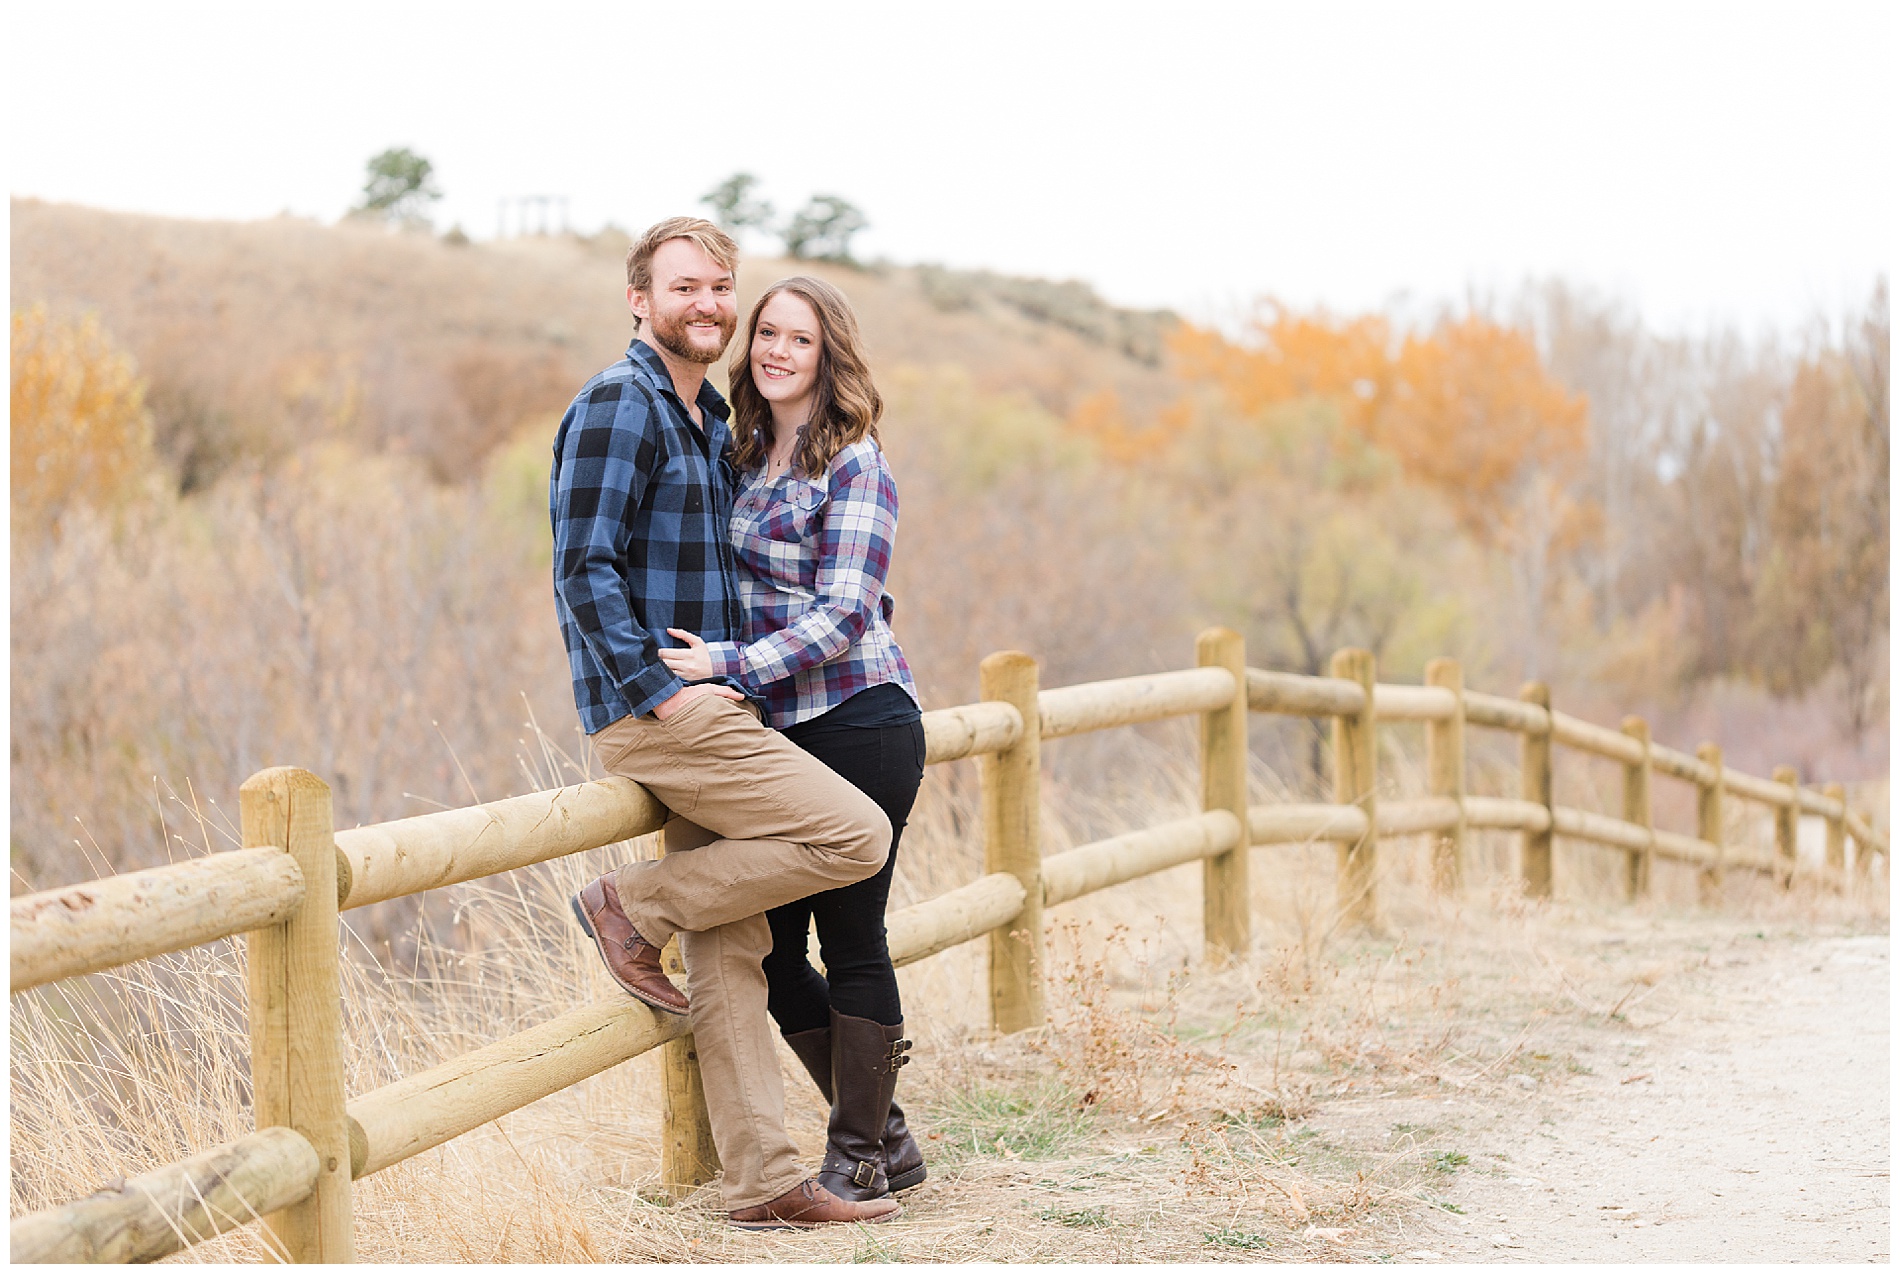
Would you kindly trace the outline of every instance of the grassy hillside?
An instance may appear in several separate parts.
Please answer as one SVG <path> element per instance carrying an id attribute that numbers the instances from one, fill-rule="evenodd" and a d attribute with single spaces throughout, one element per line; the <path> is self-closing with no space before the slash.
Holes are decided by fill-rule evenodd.
<path id="1" fill-rule="evenodd" d="M 15 199 L 12 204 L 12 305 L 96 312 L 136 358 L 147 379 L 158 445 L 190 489 L 244 457 L 277 455 L 317 437 L 341 437 L 371 449 L 394 448 L 423 459 L 439 478 L 463 478 L 525 422 L 556 416 L 585 378 L 620 355 L 632 333 L 623 298 L 626 234 L 462 244 L 353 224 L 326 226 L 290 217 L 246 223 L 188 221 Z M 767 258 L 747 260 L 740 271 L 742 306 L 770 281 L 798 271 L 821 274 L 845 290 L 859 310 L 877 369 L 962 367 L 982 395 L 1020 394 L 1060 418 L 1091 394 L 1111 389 L 1132 411 L 1152 413 L 1173 390 L 1158 361 L 1166 316 L 1115 310 L 1081 286 L 930 268 L 857 269 Z"/>

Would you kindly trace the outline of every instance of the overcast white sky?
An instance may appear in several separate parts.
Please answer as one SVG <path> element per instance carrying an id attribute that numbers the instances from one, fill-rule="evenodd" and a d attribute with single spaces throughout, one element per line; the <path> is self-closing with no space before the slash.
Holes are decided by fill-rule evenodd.
<path id="1" fill-rule="evenodd" d="M 1089 280 L 1114 300 L 1224 319 L 1257 295 L 1354 310 L 1406 293 L 1415 307 L 1553 272 L 1622 294 L 1663 328 L 1725 320 L 1783 327 L 1860 302 L 1892 261 L 1895 7 L 1892 3 L 1274 4 L 692 4 L 97 4 L 10 5 L 8 92 L 11 193 L 192 217 L 337 216 L 360 194 L 365 159 L 390 144 L 410 145 L 433 160 L 445 193 L 436 220 L 492 236 L 500 196 L 565 194 L 576 227 L 639 226 L 680 210 L 733 170 L 755 171 L 782 210 L 819 191 L 845 195 L 869 215 L 860 254 Z"/>

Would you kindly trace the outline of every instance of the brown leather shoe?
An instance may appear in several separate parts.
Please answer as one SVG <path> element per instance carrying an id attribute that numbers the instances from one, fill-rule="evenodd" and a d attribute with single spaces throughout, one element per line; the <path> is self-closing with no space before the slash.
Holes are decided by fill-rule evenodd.
<path id="1" fill-rule="evenodd" d="M 736 1228 L 753 1230 L 803 1228 L 842 1223 L 875 1223 L 891 1220 L 901 1212 L 901 1206 L 889 1198 L 860 1202 L 850 1202 L 838 1198 L 813 1179 L 808 1179 L 795 1188 L 770 1202 L 728 1213 L 729 1224 Z"/>
<path id="2" fill-rule="evenodd" d="M 593 938 L 612 978 L 632 995 L 656 1009 L 679 1015 L 686 1014 L 690 1005 L 686 996 L 662 972 L 661 950 L 638 934 L 621 908 L 610 874 L 598 877 L 570 900 L 582 928 Z"/>

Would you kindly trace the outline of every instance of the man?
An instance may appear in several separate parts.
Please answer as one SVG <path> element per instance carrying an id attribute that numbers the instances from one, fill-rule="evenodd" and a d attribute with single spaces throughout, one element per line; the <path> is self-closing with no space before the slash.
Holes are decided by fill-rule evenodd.
<path id="1" fill-rule="evenodd" d="M 665 1013 L 690 1013 L 731 1224 L 744 1228 L 778 1228 L 888 1219 L 900 1210 L 890 1199 L 858 1203 L 839 1199 L 802 1173 L 784 1126 L 784 1096 L 760 964 L 772 942 L 764 912 L 782 903 L 872 876 L 884 863 L 892 836 L 888 819 L 867 795 L 762 723 L 743 686 L 728 676 L 684 684 L 657 656 L 669 626 L 713 640 L 743 640 L 743 618 L 727 531 L 733 492 L 726 452 L 728 404 L 704 378 L 736 330 L 736 244 L 714 225 L 696 218 L 672 218 L 649 229 L 629 252 L 627 299 L 637 330 L 626 357 L 587 382 L 570 406 L 555 438 L 551 491 L 556 601 L 581 720 L 606 770 L 641 783 L 677 816 L 665 828 L 666 856 L 629 864 L 590 882 L 573 906 L 618 984 Z M 660 969 L 660 949 L 677 932 L 687 967 L 688 995 L 682 996 Z"/>

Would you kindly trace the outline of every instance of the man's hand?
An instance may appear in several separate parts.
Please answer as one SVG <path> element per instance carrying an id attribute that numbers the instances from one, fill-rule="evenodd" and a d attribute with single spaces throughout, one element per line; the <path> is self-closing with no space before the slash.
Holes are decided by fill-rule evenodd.
<path id="1" fill-rule="evenodd" d="M 685 648 L 663 648 L 659 650 L 659 656 L 672 672 L 683 680 L 692 681 L 702 680 L 713 675 L 711 659 L 705 642 L 694 633 L 669 627 L 666 632 L 685 643 Z"/>
<path id="2" fill-rule="evenodd" d="M 688 685 L 671 697 L 658 703 L 651 711 L 655 719 L 663 722 L 698 698 L 709 695 L 741 702 L 745 696 L 730 687 L 711 683 Z"/>

